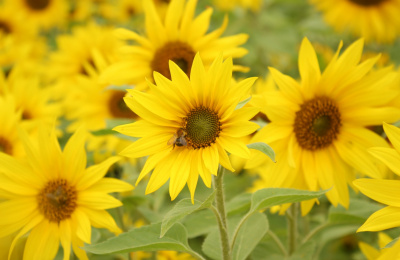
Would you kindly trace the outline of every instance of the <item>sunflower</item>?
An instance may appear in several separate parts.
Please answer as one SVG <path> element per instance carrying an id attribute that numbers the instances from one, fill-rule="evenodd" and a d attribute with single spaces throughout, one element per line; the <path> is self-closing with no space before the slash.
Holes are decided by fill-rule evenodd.
<path id="1" fill-rule="evenodd" d="M 338 31 L 342 32 L 348 30 L 358 37 L 364 37 L 366 41 L 391 42 L 397 37 L 400 32 L 400 20 L 398 17 L 400 10 L 400 0 L 308 0 L 313 4 L 321 11 L 324 13 L 324 17 L 327 23 L 334 27 Z"/>
<path id="2" fill-rule="evenodd" d="M 167 78 L 171 77 L 168 65 L 169 60 L 174 61 L 188 76 L 191 70 L 193 59 L 196 53 L 199 52 L 206 66 L 209 66 L 214 59 L 220 52 L 224 51 L 224 57 L 241 57 L 247 53 L 247 50 L 238 46 L 246 42 L 248 37 L 245 33 L 226 37 L 220 37 L 229 22 L 225 19 L 222 26 L 209 34 L 206 34 L 213 9 L 209 8 L 194 19 L 197 0 L 189 0 L 186 4 L 186 0 L 172 0 L 168 7 L 164 22 L 159 16 L 152 1 L 144 1 L 145 19 L 147 36 L 141 36 L 135 32 L 120 28 L 116 32 L 119 38 L 136 42 L 137 46 L 126 45 L 121 48 L 122 57 L 120 61 L 114 64 L 102 74 L 102 80 L 116 85 L 133 84 L 137 89 L 141 90 L 147 87 L 145 78 L 152 79 L 152 75 L 153 71 L 157 71 Z"/>
<path id="3" fill-rule="evenodd" d="M 12 70 L 9 76 L 5 82 L 2 90 L 0 85 L 0 91 L 2 91 L 5 96 L 12 96 L 12 99 L 15 101 L 16 109 L 21 112 L 22 126 L 29 130 L 34 130 L 41 124 L 45 124 L 49 126 L 53 125 L 55 120 L 61 115 L 61 103 L 54 100 L 55 93 L 53 88 L 50 87 L 46 88 L 43 87 L 38 76 L 34 77 L 27 77 L 20 71 L 18 66 Z"/>
<path id="4" fill-rule="evenodd" d="M 17 133 L 18 126 L 20 125 L 21 113 L 20 111 L 17 111 L 15 102 L 13 98 L 9 96 L 4 96 L 0 95 L 0 121 L 2 125 L 0 128 L 0 153 L 5 153 L 14 156 L 19 157 L 23 155 L 24 153 L 22 144 L 19 139 Z"/>
<path id="5" fill-rule="evenodd" d="M 256 108 L 243 108 L 234 110 L 239 101 L 246 96 L 256 78 L 248 78 L 234 85 L 231 80 L 232 74 L 232 59 L 227 59 L 224 63 L 221 55 L 216 58 L 207 71 L 204 66 L 199 54 L 196 53 L 189 79 L 185 72 L 174 62 L 170 62 L 171 81 L 156 71 L 154 75 L 156 86 L 149 82 L 150 92 L 145 94 L 137 90 L 127 90 L 132 95 L 125 98 L 126 105 L 142 118 L 134 123 L 119 126 L 114 129 L 123 134 L 130 136 L 140 137 L 140 139 L 126 148 L 121 154 L 128 157 L 138 157 L 149 156 L 138 178 L 136 184 L 152 170 L 153 171 L 146 189 L 147 194 L 157 190 L 170 178 L 169 188 L 171 199 L 174 200 L 187 182 L 193 200 L 199 174 L 207 187 L 211 187 L 211 175 L 216 175 L 219 164 L 229 170 L 234 172 L 226 152 L 246 158 L 250 157 L 250 152 L 241 138 L 255 131 L 259 125 L 247 121 L 260 111 Z"/>
<path id="6" fill-rule="evenodd" d="M 84 26 L 75 27 L 72 31 L 72 35 L 61 35 L 56 39 L 58 48 L 58 50 L 51 54 L 47 72 L 50 79 L 57 79 L 64 85 L 65 91 L 77 75 L 89 75 L 91 66 L 93 66 L 93 50 L 96 50 L 102 54 L 108 61 L 112 61 L 116 59 L 116 54 L 115 50 L 120 46 L 120 42 L 113 37 L 113 29 L 110 27 L 100 26 L 94 23 L 90 23 Z"/>
<path id="7" fill-rule="evenodd" d="M 88 131 L 96 131 L 108 128 L 107 122 L 111 120 L 132 119 L 136 119 L 139 117 L 131 111 L 125 104 L 123 99 L 128 93 L 123 89 L 116 89 L 98 82 L 99 73 L 107 66 L 107 62 L 102 55 L 98 51 L 94 51 L 94 55 L 90 58 L 94 62 L 86 68 L 90 71 L 90 76 L 83 75 L 76 78 L 76 82 L 69 92 L 64 102 L 66 110 L 66 118 L 72 121 L 67 130 L 73 133 L 80 125 L 84 125 Z M 103 148 L 109 151 L 113 151 L 121 145 L 122 140 L 113 135 L 103 135 L 101 136 L 90 136 L 89 141 L 88 149 L 93 150 Z"/>
<path id="8" fill-rule="evenodd" d="M 0 153 L 0 188 L 1 194 L 6 200 L 0 203 L 1 212 L 0 231 L 0 238 L 16 233 L 10 249 L 10 255 L 15 245 L 22 236 L 28 234 L 24 252 L 24 259 L 54 259 L 61 242 L 64 253 L 64 259 L 69 259 L 71 252 L 71 245 L 76 256 L 80 259 L 88 259 L 85 252 L 80 247 L 91 242 L 91 226 L 98 228 L 105 228 L 117 234 L 121 232 L 112 217 L 105 210 L 123 205 L 122 203 L 106 193 L 126 191 L 132 189 L 131 185 L 117 179 L 103 178 L 110 166 L 120 159 L 117 157 L 111 157 L 102 163 L 86 168 L 85 135 L 82 129 L 78 131 L 71 137 L 62 152 L 58 142 L 54 130 L 41 128 L 35 141 L 28 138 L 22 131 L 20 136 L 25 146 L 27 157 L 23 160 L 17 160 L 5 154 Z"/>
<path id="9" fill-rule="evenodd" d="M 270 72 L 279 89 L 265 94 L 265 110 L 267 117 L 272 121 L 255 135 L 251 142 L 266 142 L 277 152 L 277 164 L 272 164 L 260 153 L 255 152 L 254 156 L 246 164 L 245 168 L 255 168 L 265 163 L 264 172 L 260 173 L 264 187 L 288 187 L 311 190 L 330 189 L 326 194 L 333 205 L 340 203 L 347 208 L 349 201 L 348 185 L 355 179 L 355 171 L 377 178 L 385 177 L 383 166 L 365 150 L 369 147 L 378 146 L 387 147 L 388 145 L 382 137 L 369 130 L 365 126 L 378 125 L 384 120 L 394 122 L 400 118 L 400 109 L 387 105 L 398 93 L 395 80 L 398 75 L 390 68 L 371 70 L 380 56 L 359 63 L 363 47 L 363 41 L 359 40 L 354 43 L 339 57 L 340 47 L 322 74 L 321 74 L 316 54 L 310 42 L 305 38 L 301 44 L 299 56 L 300 83 L 272 68 Z M 311 208 L 314 201 L 302 202 L 302 213 L 306 214 Z"/>
<path id="10" fill-rule="evenodd" d="M 68 13 L 68 2 L 65 0 L 6 0 L 6 4 L 8 4 L 13 7 L 13 13 L 21 14 L 26 19 L 35 26 L 37 30 L 44 29 L 48 29 L 55 26 L 59 26 L 66 22 L 66 20 Z"/>

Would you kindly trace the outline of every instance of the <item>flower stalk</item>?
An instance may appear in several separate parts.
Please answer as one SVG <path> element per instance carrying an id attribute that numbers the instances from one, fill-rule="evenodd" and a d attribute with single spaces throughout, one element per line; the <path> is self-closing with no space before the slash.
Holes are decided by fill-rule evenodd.
<path id="1" fill-rule="evenodd" d="M 298 217 L 298 203 L 293 203 L 290 207 L 286 213 L 288 224 L 288 247 L 289 255 L 291 255 L 296 251 L 297 245 L 298 225 L 297 221 Z"/>
<path id="2" fill-rule="evenodd" d="M 223 177 L 225 169 L 220 165 L 217 176 L 213 176 L 214 178 L 214 188 L 216 192 L 215 200 L 216 208 L 220 221 L 218 221 L 219 225 L 220 236 L 222 249 L 223 260 L 231 260 L 231 252 L 228 233 L 227 220 L 225 208 L 225 201 L 223 187 Z"/>

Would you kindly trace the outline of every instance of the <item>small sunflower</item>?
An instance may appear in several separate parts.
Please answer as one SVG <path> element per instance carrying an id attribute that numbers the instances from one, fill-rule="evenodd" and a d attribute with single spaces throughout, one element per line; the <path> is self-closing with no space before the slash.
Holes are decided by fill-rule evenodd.
<path id="1" fill-rule="evenodd" d="M 47 72 L 50 79 L 57 79 L 62 83 L 64 83 L 66 90 L 77 75 L 90 75 L 90 70 L 93 66 L 93 50 L 96 50 L 109 61 L 114 61 L 116 58 L 116 49 L 120 46 L 120 42 L 113 37 L 113 29 L 109 27 L 100 26 L 94 23 L 89 23 L 88 25 L 76 27 L 72 30 L 72 35 L 60 35 L 57 39 L 58 50 L 51 54 Z"/>
<path id="2" fill-rule="evenodd" d="M 22 144 L 17 134 L 17 130 L 20 123 L 21 116 L 21 112 L 17 111 L 15 102 L 13 98 L 9 96 L 4 96 L 0 95 L 0 121 L 2 125 L 0 128 L 0 153 L 5 153 L 17 157 L 21 157 L 24 153 Z"/>
<path id="3" fill-rule="evenodd" d="M 349 195 L 347 185 L 352 185 L 356 172 L 378 178 L 385 177 L 383 166 L 365 150 L 374 146 L 388 147 L 387 141 L 370 130 L 366 126 L 378 125 L 383 121 L 394 122 L 400 118 L 400 110 L 388 104 L 398 93 L 396 82 L 397 74 L 390 68 L 372 70 L 380 55 L 359 64 L 363 47 L 363 41 L 359 40 L 354 43 L 339 57 L 341 45 L 326 69 L 321 73 L 316 54 L 310 42 L 305 38 L 301 45 L 299 56 L 300 83 L 272 68 L 270 72 L 279 89 L 265 94 L 265 112 L 271 122 L 256 134 L 251 142 L 266 142 L 277 152 L 277 164 L 272 164 L 261 154 L 256 152 L 244 167 L 249 168 L 259 167 L 265 162 L 265 172 L 260 173 L 264 187 L 288 187 L 311 190 L 330 189 L 326 194 L 331 203 L 335 205 L 339 203 L 347 207 L 349 202 Z M 302 202 L 302 211 L 305 215 L 313 205 L 314 201 Z"/>
<path id="4" fill-rule="evenodd" d="M 48 29 L 55 26 L 59 26 L 65 23 L 68 13 L 68 2 L 65 0 L 6 0 L 6 4 L 10 4 L 13 8 L 13 13 L 15 13 L 23 15 L 25 19 L 29 20 L 29 22 L 35 26 L 37 30 L 44 29 Z"/>
<path id="5" fill-rule="evenodd" d="M 214 31 L 207 34 L 211 15 L 213 10 L 209 8 L 196 17 L 194 17 L 197 0 L 189 0 L 186 4 L 186 0 L 172 0 L 167 9 L 165 20 L 161 19 L 152 1 L 144 1 L 145 18 L 146 28 L 146 36 L 141 36 L 135 32 L 120 28 L 116 32 L 119 38 L 136 42 L 138 45 L 126 45 L 121 48 L 122 57 L 120 61 L 114 64 L 102 74 L 102 80 L 116 85 L 133 84 L 139 90 L 146 88 L 147 86 L 145 78 L 152 79 L 152 75 L 153 71 L 157 71 L 167 78 L 171 77 L 168 65 L 169 60 L 174 61 L 188 76 L 191 70 L 193 59 L 196 53 L 200 52 L 202 58 L 206 66 L 209 66 L 216 56 L 223 51 L 225 57 L 231 57 L 235 58 L 244 56 L 248 50 L 238 46 L 246 42 L 248 37 L 245 33 L 226 37 L 220 37 L 225 30 L 228 22 L 226 18 L 222 26 Z"/>
<path id="6" fill-rule="evenodd" d="M 16 233 L 10 249 L 10 255 L 15 245 L 22 236 L 28 236 L 24 251 L 24 259 L 54 259 L 61 242 L 64 253 L 64 259 L 70 259 L 71 245 L 76 256 L 80 259 L 88 259 L 86 252 L 80 248 L 86 243 L 91 243 L 91 226 L 98 228 L 105 228 L 117 234 L 121 232 L 112 217 L 106 210 L 123 205 L 122 203 L 107 193 L 122 192 L 132 189 L 131 185 L 117 179 L 103 178 L 110 166 L 120 159 L 116 157 L 111 157 L 102 163 L 86 168 L 85 134 L 82 130 L 78 131 L 71 137 L 62 152 L 54 131 L 49 131 L 41 128 L 35 141 L 28 138 L 22 131 L 20 136 L 24 143 L 27 156 L 24 160 L 17 160 L 5 154 L 0 153 L 0 191 L 5 201 L 0 202 L 0 207 L 2 214 L 0 218 L 0 238 Z"/>
<path id="7" fill-rule="evenodd" d="M 116 132 L 141 138 L 121 152 L 122 155 L 135 158 L 149 156 L 136 183 L 143 179 L 152 169 L 153 171 L 146 189 L 146 193 L 150 193 L 156 190 L 170 179 L 169 188 L 171 199 L 174 200 L 187 183 L 193 200 L 199 174 L 207 187 L 211 187 L 211 175 L 217 174 L 219 164 L 229 170 L 233 171 L 227 152 L 246 158 L 250 157 L 250 152 L 241 138 L 255 131 L 260 126 L 247 120 L 259 112 L 258 108 L 247 108 L 235 109 L 239 101 L 245 98 L 256 78 L 249 78 L 233 85 L 232 80 L 232 58 L 223 62 L 221 55 L 215 59 L 211 66 L 206 70 L 199 55 L 195 55 L 189 79 L 186 73 L 176 64 L 170 61 L 171 81 L 157 72 L 153 73 L 156 85 L 149 82 L 150 92 L 145 94 L 137 90 L 127 90 L 132 95 L 125 98 L 126 105 L 143 119 L 134 123 L 115 127 Z"/>
<path id="8" fill-rule="evenodd" d="M 91 59 L 93 60 L 93 66 L 87 67 L 90 71 L 90 76 L 83 75 L 76 78 L 75 84 L 70 90 L 68 96 L 65 98 L 66 118 L 72 121 L 67 130 L 74 133 L 79 126 L 84 125 L 85 129 L 89 131 L 97 131 L 107 128 L 107 121 L 111 120 L 126 119 L 136 119 L 139 117 L 129 109 L 126 105 L 123 98 L 128 94 L 124 89 L 116 89 L 98 82 L 98 74 L 107 66 L 107 62 L 99 52 L 95 51 Z M 91 150 L 102 148 L 112 151 L 121 144 L 121 139 L 113 135 L 105 135 L 101 136 L 90 136 L 88 149 Z"/>
<path id="9" fill-rule="evenodd" d="M 334 27 L 338 31 L 342 32 L 346 30 L 349 30 L 358 37 L 364 37 L 366 41 L 389 42 L 393 42 L 400 33 L 400 21 L 398 17 L 400 10 L 400 0 L 308 0 L 313 4 L 321 11 L 324 13 L 324 17 L 327 23 Z"/>
<path id="10" fill-rule="evenodd" d="M 28 77 L 22 73 L 17 65 L 11 72 L 8 78 L 0 86 L 0 94 L 2 91 L 4 96 L 11 96 L 15 103 L 16 108 L 21 114 L 22 123 L 21 126 L 30 131 L 36 129 L 39 125 L 44 124 L 51 127 L 61 114 L 61 103 L 54 100 L 54 89 L 50 87 L 47 88 L 43 87 L 38 76 L 34 77 Z"/>

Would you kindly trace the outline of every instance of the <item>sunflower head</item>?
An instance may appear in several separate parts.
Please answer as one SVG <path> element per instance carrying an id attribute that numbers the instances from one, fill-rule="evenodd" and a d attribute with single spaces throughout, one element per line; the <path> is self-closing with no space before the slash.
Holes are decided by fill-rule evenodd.
<path id="1" fill-rule="evenodd" d="M 170 196 L 174 200 L 187 182 L 193 199 L 194 193 L 199 175 L 209 188 L 211 184 L 211 174 L 216 175 L 219 164 L 234 172 L 226 152 L 248 159 L 250 153 L 242 137 L 248 135 L 257 129 L 258 125 L 248 121 L 258 113 L 259 109 L 254 107 L 247 107 L 236 109 L 237 103 L 246 98 L 256 78 L 248 78 L 236 84 L 232 79 L 232 59 L 223 60 L 221 55 L 213 61 L 209 69 L 205 68 L 199 54 L 195 55 L 189 78 L 180 67 L 172 61 L 168 62 L 171 73 L 171 80 L 154 71 L 155 84 L 148 82 L 151 91 L 145 93 L 134 90 L 127 90 L 131 95 L 125 98 L 125 102 L 132 111 L 140 116 L 141 120 L 131 124 L 118 126 L 114 130 L 132 136 L 141 138 L 120 153 L 129 157 L 136 157 L 149 156 L 137 182 L 154 169 L 146 191 L 148 193 L 155 191 L 170 178 Z"/>

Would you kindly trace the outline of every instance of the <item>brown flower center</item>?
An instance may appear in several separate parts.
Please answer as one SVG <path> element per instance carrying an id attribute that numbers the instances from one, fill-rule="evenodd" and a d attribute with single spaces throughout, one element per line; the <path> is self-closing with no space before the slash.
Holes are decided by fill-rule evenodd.
<path id="1" fill-rule="evenodd" d="M 337 106 L 333 100 L 325 96 L 321 96 L 305 102 L 301 105 L 300 110 L 296 112 L 294 130 L 298 144 L 304 149 L 313 151 L 327 147 L 336 139 L 341 127 L 341 118 L 339 110 Z"/>
<path id="2" fill-rule="evenodd" d="M 209 146 L 213 143 L 215 143 L 216 139 L 221 131 L 221 126 L 220 119 L 217 113 L 206 107 L 201 106 L 190 111 L 184 119 L 183 128 L 186 133 L 186 139 L 188 146 L 195 149 L 204 148 Z"/>
<path id="3" fill-rule="evenodd" d="M 49 5 L 51 0 L 25 0 L 25 1 L 29 8 L 33 10 L 40 11 L 46 9 Z"/>
<path id="4" fill-rule="evenodd" d="M 23 111 L 22 115 L 22 119 L 25 120 L 29 120 L 33 118 L 30 112 L 29 112 L 25 110 L 26 111 Z"/>
<path id="5" fill-rule="evenodd" d="M 171 80 L 171 76 L 169 68 L 169 60 L 171 60 L 177 64 L 189 77 L 195 53 L 191 46 L 183 42 L 176 41 L 174 42 L 169 42 L 159 49 L 157 50 L 151 63 L 151 67 L 153 71 L 156 71 Z"/>
<path id="6" fill-rule="evenodd" d="M 386 1 L 387 0 L 350 0 L 350 2 L 351 2 L 358 5 L 366 7 L 375 6 L 376 6 Z"/>
<path id="7" fill-rule="evenodd" d="M 63 220 L 70 218 L 77 206 L 77 193 L 76 188 L 72 186 L 64 179 L 59 179 L 52 181 L 48 182 L 44 189 L 40 192 L 37 198 L 38 200 L 39 210 L 49 221 L 58 223 Z"/>
<path id="8" fill-rule="evenodd" d="M 115 90 L 111 90 L 112 92 L 108 103 L 109 107 L 110 114 L 115 118 L 130 118 L 137 119 L 138 117 L 135 113 L 130 110 L 125 103 L 123 98 L 125 97 L 126 92 L 122 91 Z"/>
<path id="9" fill-rule="evenodd" d="M 11 33 L 11 29 L 9 25 L 10 24 L 8 24 L 4 21 L 0 21 L 0 31 L 4 33 L 4 34 L 8 34 Z"/>
<path id="10" fill-rule="evenodd" d="M 2 137 L 0 137 L 0 152 L 1 152 L 11 155 L 13 151 L 13 148 L 10 142 L 6 139 Z"/>

